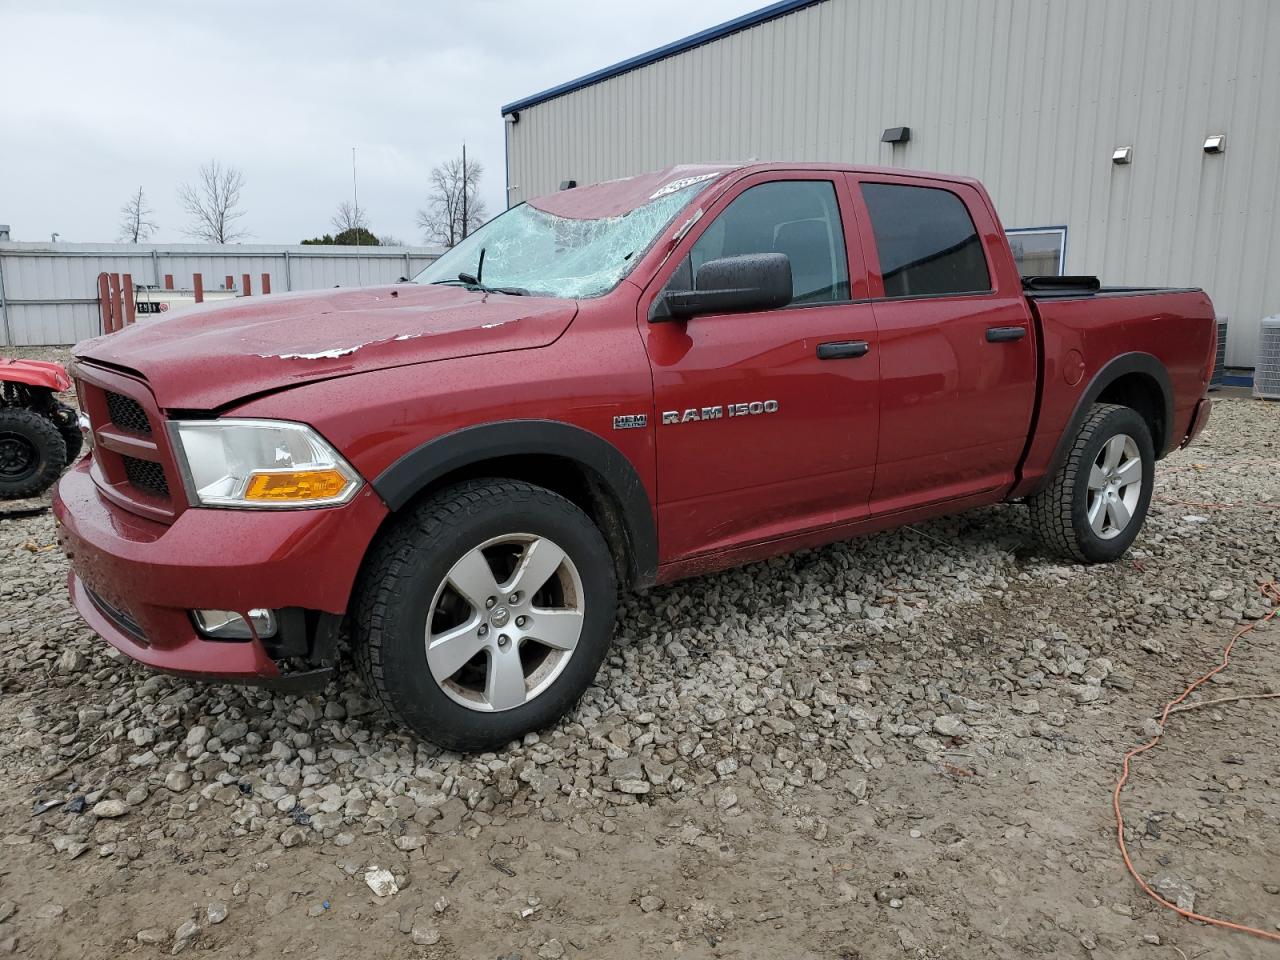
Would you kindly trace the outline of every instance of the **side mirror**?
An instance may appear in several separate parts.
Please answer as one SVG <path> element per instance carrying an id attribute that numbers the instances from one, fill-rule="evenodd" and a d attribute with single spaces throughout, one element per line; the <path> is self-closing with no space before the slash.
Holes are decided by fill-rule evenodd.
<path id="1" fill-rule="evenodd" d="M 792 299 L 792 273 L 788 255 L 780 253 L 761 253 L 733 256 L 707 261 L 697 271 L 693 290 L 667 290 L 656 299 L 649 318 L 650 322 L 684 319 L 701 314 L 743 312 L 775 309 L 788 305 Z"/>

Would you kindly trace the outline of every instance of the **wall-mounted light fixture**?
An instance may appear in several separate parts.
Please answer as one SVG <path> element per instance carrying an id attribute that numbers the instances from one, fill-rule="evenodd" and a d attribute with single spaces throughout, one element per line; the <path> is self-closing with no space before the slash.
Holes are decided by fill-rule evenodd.
<path id="1" fill-rule="evenodd" d="M 575 188 L 578 185 L 576 179 L 567 179 L 560 182 L 559 189 L 563 191 Z"/>
<path id="2" fill-rule="evenodd" d="M 893 144 L 904 144 L 910 141 L 911 137 L 911 131 L 909 127 L 905 126 L 886 128 L 882 134 L 881 142 Z"/>
<path id="3" fill-rule="evenodd" d="M 1203 145 L 1204 152 L 1208 154 L 1222 154 L 1225 150 L 1225 134 L 1218 134 L 1207 137 Z"/>
<path id="4" fill-rule="evenodd" d="M 1113 163 L 1119 165 L 1126 165 L 1131 163 L 1132 157 L 1132 146 L 1121 146 L 1114 149 L 1111 159 Z"/>
<path id="5" fill-rule="evenodd" d="M 504 115 L 504 121 L 513 125 L 518 123 L 520 119 L 520 111 L 512 111 L 512 112 Z"/>

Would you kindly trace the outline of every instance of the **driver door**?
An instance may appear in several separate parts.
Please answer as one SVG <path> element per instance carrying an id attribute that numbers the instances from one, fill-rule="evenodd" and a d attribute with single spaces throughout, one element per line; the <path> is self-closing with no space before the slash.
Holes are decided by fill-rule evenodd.
<path id="1" fill-rule="evenodd" d="M 865 302 L 865 276 L 846 180 L 821 171 L 797 171 L 748 177 L 720 198 L 688 235 L 642 297 L 642 333 L 651 364 L 655 399 L 658 519 L 661 563 L 731 549 L 856 520 L 867 514 L 876 461 L 879 402 L 877 336 L 871 304 Z M 645 322 L 652 300 L 664 289 L 690 289 L 703 262 L 721 257 L 764 252 L 786 253 L 792 265 L 793 297 L 791 305 L 766 311 L 699 315 L 685 321 Z"/>

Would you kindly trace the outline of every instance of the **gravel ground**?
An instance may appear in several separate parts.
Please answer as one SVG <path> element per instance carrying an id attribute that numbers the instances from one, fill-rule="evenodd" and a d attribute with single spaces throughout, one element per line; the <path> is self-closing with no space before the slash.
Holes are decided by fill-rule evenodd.
<path id="1" fill-rule="evenodd" d="M 64 597 L 65 568 L 49 513 L 0 520 L 0 955 L 88 957 L 196 952 L 242 957 L 268 955 L 419 957 L 1106 957 L 1275 957 L 1274 944 L 1183 922 L 1146 900 L 1122 871 L 1109 798 L 1122 753 L 1143 739 L 1161 705 L 1214 661 L 1237 623 L 1267 614 L 1257 583 L 1280 577 L 1280 510 L 1280 447 L 1280 406 L 1234 398 L 1220 403 L 1202 443 L 1161 463 L 1149 525 L 1128 559 L 1091 569 L 1049 561 L 1031 542 L 1020 506 L 1001 506 L 654 590 L 622 604 L 615 648 L 596 684 L 567 721 L 502 752 L 463 757 L 431 749 L 393 730 L 350 670 L 316 696 L 285 695 L 155 676 L 117 657 L 81 623 Z M 1257 700 L 1190 712 L 1171 722 L 1166 745 L 1138 763 L 1124 802 L 1138 868 L 1210 913 L 1280 930 L 1280 700 Z M 1232 667 L 1204 696 L 1279 691 L 1280 627 L 1263 627 L 1242 641 Z"/>

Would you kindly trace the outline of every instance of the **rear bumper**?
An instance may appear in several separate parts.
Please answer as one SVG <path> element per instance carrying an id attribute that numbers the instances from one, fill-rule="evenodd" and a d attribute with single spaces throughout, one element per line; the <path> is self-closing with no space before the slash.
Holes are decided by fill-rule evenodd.
<path id="1" fill-rule="evenodd" d="M 1187 433 L 1180 446 L 1185 447 L 1191 444 L 1203 430 L 1210 418 L 1213 402 L 1210 398 L 1204 397 L 1197 402 Z"/>
<path id="2" fill-rule="evenodd" d="M 355 577 L 368 545 L 386 513 L 386 506 L 367 488 L 345 506 L 330 509 L 290 511 L 184 510 L 171 525 L 143 518 L 109 502 L 97 491 L 87 458 L 63 476 L 53 495 L 59 539 L 72 564 L 68 588 L 77 611 L 96 632 L 129 657 L 154 669 L 199 678 L 264 682 L 287 680 L 261 641 L 212 641 L 197 633 L 188 613 L 193 609 L 300 608 L 340 615 L 346 611 Z"/>

